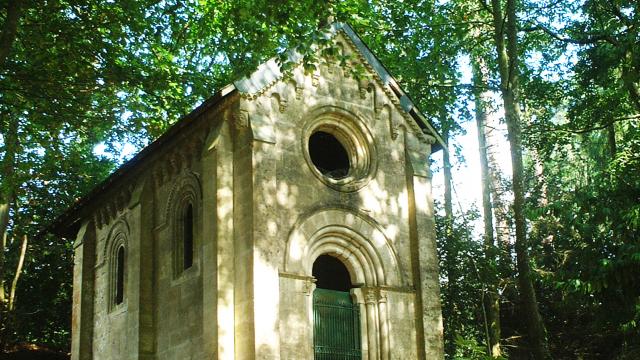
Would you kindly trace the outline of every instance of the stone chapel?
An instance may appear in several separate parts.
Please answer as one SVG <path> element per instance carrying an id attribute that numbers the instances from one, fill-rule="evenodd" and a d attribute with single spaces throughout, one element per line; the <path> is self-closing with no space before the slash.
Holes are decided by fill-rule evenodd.
<path id="1" fill-rule="evenodd" d="M 74 240 L 72 355 L 73 360 L 292 359 L 439 359 L 443 358 L 442 329 L 429 157 L 437 148 L 437 133 L 379 61 L 347 24 L 335 24 L 328 36 L 349 60 L 345 66 L 327 57 L 314 73 L 306 74 L 300 65 L 283 72 L 274 60 L 264 63 L 250 76 L 224 88 L 186 116 L 58 218 L 51 229 L 60 236 Z M 365 68 L 364 76 L 353 77 L 351 69 L 359 64 Z"/>

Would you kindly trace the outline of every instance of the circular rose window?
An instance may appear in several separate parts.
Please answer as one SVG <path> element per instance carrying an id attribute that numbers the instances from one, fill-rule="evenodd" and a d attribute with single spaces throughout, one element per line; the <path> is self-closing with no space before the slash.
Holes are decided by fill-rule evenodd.
<path id="1" fill-rule="evenodd" d="M 349 155 L 346 149 L 339 139 L 329 132 L 321 131 L 316 131 L 310 137 L 308 147 L 309 155 L 313 164 L 323 175 L 335 180 L 339 180 L 347 177 L 351 168 Z"/>
<path id="2" fill-rule="evenodd" d="M 332 112 L 325 112 L 308 123 L 303 132 L 303 142 L 305 157 L 313 172 L 323 183 L 337 190 L 344 191 L 354 191 L 359 189 L 367 183 L 373 175 L 375 168 L 373 159 L 375 159 L 372 138 L 366 127 L 352 115 L 332 108 Z"/>

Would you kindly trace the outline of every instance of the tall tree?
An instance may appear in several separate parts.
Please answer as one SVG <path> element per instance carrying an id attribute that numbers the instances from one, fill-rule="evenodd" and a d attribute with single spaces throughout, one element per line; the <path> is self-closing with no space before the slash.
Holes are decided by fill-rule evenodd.
<path id="1" fill-rule="evenodd" d="M 546 337 L 546 331 L 538 307 L 538 303 L 533 285 L 525 218 L 525 209 L 524 168 L 522 152 L 519 75 L 520 63 L 518 49 L 518 31 L 517 0 L 506 0 L 504 7 L 500 0 L 491 0 L 490 10 L 493 20 L 494 41 L 496 50 L 501 89 L 508 132 L 508 139 L 511 151 L 512 169 L 512 188 L 514 197 L 513 210 L 515 226 L 515 244 L 518 287 L 530 348 L 534 358 L 539 360 L 551 358 Z"/>
<path id="2" fill-rule="evenodd" d="M 445 288 L 446 300 L 444 303 L 444 313 L 445 331 L 448 335 L 460 330 L 460 318 L 456 304 L 458 303 L 457 299 L 461 295 L 460 288 L 459 264 L 460 240 L 459 235 L 454 233 L 454 218 L 452 188 L 453 184 L 452 177 L 452 168 L 450 140 L 453 128 L 444 108 L 441 113 L 442 137 L 446 146 L 443 150 L 442 156 L 443 160 L 444 199 L 444 234 L 439 235 L 443 238 L 443 244 L 445 257 L 443 262 L 447 279 Z M 449 341 L 445 345 L 445 349 L 448 354 L 456 354 L 456 345 L 452 337 L 447 336 Z"/>
<path id="3" fill-rule="evenodd" d="M 498 254 L 494 235 L 493 210 L 491 198 L 491 183 L 486 140 L 487 108 L 490 101 L 490 95 L 487 89 L 488 84 L 489 72 L 487 65 L 482 58 L 473 58 L 472 63 L 474 86 L 475 116 L 476 122 L 481 175 L 482 195 L 482 203 L 484 230 L 483 242 L 484 246 L 484 254 L 487 272 L 486 281 L 487 294 L 484 298 L 484 306 L 487 317 L 489 337 L 488 341 L 492 357 L 500 357 L 502 353 L 500 343 L 501 332 L 500 321 L 500 297 L 498 293 L 498 278 L 496 262 Z"/>

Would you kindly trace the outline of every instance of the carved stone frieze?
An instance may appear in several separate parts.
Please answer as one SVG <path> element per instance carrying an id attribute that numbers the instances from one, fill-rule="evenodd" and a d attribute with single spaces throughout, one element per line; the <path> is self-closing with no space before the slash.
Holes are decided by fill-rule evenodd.
<path id="1" fill-rule="evenodd" d="M 233 117 L 233 123 L 236 129 L 239 130 L 243 130 L 248 128 L 249 126 L 249 114 L 248 110 L 243 109 L 239 109 L 234 112 Z"/>
<path id="2" fill-rule="evenodd" d="M 378 287 L 362 287 L 362 293 L 364 300 L 364 304 L 378 304 L 387 303 L 388 299 L 387 295 L 385 291 Z"/>
<path id="3" fill-rule="evenodd" d="M 121 187 L 118 192 L 108 198 L 105 202 L 102 207 L 96 210 L 93 215 L 94 221 L 98 229 L 100 229 L 111 222 L 124 212 L 131 197 L 132 191 L 133 193 L 134 184 L 129 184 L 131 185 Z"/>
<path id="4" fill-rule="evenodd" d="M 166 183 L 179 174 L 183 173 L 187 169 L 191 169 L 195 160 L 199 155 L 204 145 L 205 139 L 209 131 L 208 126 L 198 131 L 196 131 L 187 138 L 183 139 L 182 142 L 173 147 L 171 152 L 165 154 L 157 160 L 155 165 L 150 172 L 150 174 L 154 182 L 155 187 L 159 188 Z"/>
<path id="5" fill-rule="evenodd" d="M 374 79 L 377 84 L 384 92 L 387 98 L 402 115 L 412 132 L 417 136 L 420 141 L 425 142 L 427 141 L 420 126 L 402 106 L 400 101 L 389 84 L 384 82 L 384 80 L 378 76 L 373 76 Z M 361 52 L 356 50 L 357 48 L 350 37 L 345 33 L 344 29 L 340 29 L 338 32 L 344 35 L 343 37 L 348 46 L 351 53 L 355 54 L 359 61 L 365 68 L 368 74 L 375 74 L 377 73 L 371 64 L 364 56 Z M 373 104 L 377 112 L 380 108 L 377 104 Z"/>

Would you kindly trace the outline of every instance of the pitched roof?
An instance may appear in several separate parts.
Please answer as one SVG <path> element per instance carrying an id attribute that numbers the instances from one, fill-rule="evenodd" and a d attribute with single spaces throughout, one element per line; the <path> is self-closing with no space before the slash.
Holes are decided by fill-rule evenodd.
<path id="1" fill-rule="evenodd" d="M 409 114 L 422 130 L 436 137 L 437 142 L 434 146 L 434 151 L 440 150 L 444 143 L 440 136 L 428 119 L 423 115 L 404 90 L 403 90 L 395 79 L 356 33 L 351 26 L 345 23 L 334 23 L 330 28 L 327 36 L 332 37 L 341 32 L 346 35 L 365 60 L 371 67 L 380 79 L 384 86 L 388 86 L 399 100 L 402 109 Z M 275 59 L 272 59 L 261 65 L 249 76 L 234 82 L 234 85 L 239 92 L 245 94 L 257 94 L 275 82 L 279 80 L 285 75 Z M 294 62 L 301 61 L 304 56 L 295 51 L 290 51 L 288 60 Z"/>
<path id="2" fill-rule="evenodd" d="M 38 237 L 46 233 L 52 233 L 66 238 L 75 236 L 93 201 L 110 189 L 136 168 L 155 151 L 180 132 L 204 112 L 214 107 L 227 97 L 236 92 L 247 95 L 256 94 L 275 82 L 281 79 L 284 75 L 275 59 L 271 59 L 257 68 L 251 75 L 224 87 L 188 114 L 181 118 L 162 135 L 121 166 L 86 195 L 78 200 L 39 233 Z M 334 36 L 340 31 L 348 37 L 365 60 L 375 72 L 385 86 L 389 87 L 398 99 L 403 110 L 407 112 L 422 130 L 436 137 L 437 143 L 433 145 L 433 151 L 439 151 L 444 143 L 434 127 L 423 115 L 389 72 L 362 40 L 348 24 L 336 23 L 331 26 L 328 36 Z M 289 54 L 289 61 L 297 62 L 302 59 L 302 55 L 292 50 Z"/>

